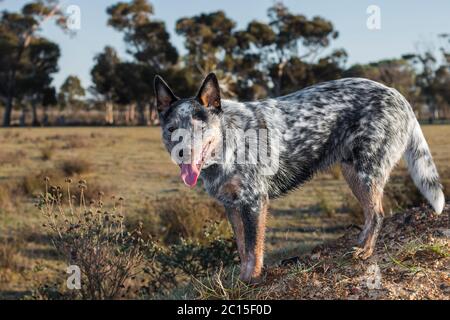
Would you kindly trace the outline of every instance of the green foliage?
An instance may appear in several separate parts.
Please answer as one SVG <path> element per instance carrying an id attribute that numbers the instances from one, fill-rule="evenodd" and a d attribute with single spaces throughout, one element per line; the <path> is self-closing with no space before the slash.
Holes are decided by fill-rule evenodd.
<path id="1" fill-rule="evenodd" d="M 144 63 L 155 71 L 163 70 L 177 62 L 178 56 L 177 51 L 170 41 L 169 34 L 166 30 L 164 22 L 152 19 L 153 9 L 152 5 L 146 0 L 134 0 L 129 3 L 121 2 L 111 6 L 106 10 L 109 16 L 108 25 L 119 31 L 124 33 L 124 39 L 128 46 L 128 52 L 132 54 L 137 61 Z"/>
<path id="2" fill-rule="evenodd" d="M 82 85 L 80 80 L 77 76 L 69 75 L 66 79 L 60 88 L 58 97 L 59 103 L 60 108 L 79 108 L 83 106 L 81 99 L 85 96 L 85 90 Z"/>
<path id="3" fill-rule="evenodd" d="M 59 26 L 63 26 L 65 22 L 65 17 L 55 0 L 43 0 L 41 1 L 33 1 L 23 6 L 21 12 L 14 12 L 2 11 L 0 19 L 0 82 L 5 85 L 0 86 L 0 96 L 5 103 L 5 110 L 3 120 L 3 126 L 9 126 L 14 99 L 23 102 L 24 99 L 32 100 L 32 105 L 34 109 L 38 103 L 42 103 L 44 97 L 43 93 L 49 90 L 52 81 L 51 74 L 57 72 L 57 62 L 60 56 L 59 47 L 55 44 L 39 35 L 41 22 L 53 17 Z M 32 123 L 37 124 L 36 117 Z M 34 118 L 37 112 L 33 112 Z"/>
<path id="4" fill-rule="evenodd" d="M 238 256 L 234 241 L 230 238 L 224 238 L 219 227 L 219 223 L 213 223 L 205 230 L 203 241 L 188 239 L 183 239 L 178 243 L 165 247 L 154 244 L 154 249 L 152 257 L 152 263 L 147 266 L 145 271 L 150 277 L 148 283 L 142 288 L 147 296 L 164 295 L 171 293 L 174 289 L 190 282 L 204 277 L 217 271 L 224 266 L 232 266 L 238 262 Z"/>

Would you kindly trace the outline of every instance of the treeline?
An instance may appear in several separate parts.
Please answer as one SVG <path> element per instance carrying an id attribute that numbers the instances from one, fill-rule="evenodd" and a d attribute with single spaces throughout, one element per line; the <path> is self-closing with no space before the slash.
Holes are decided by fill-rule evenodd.
<path id="1" fill-rule="evenodd" d="M 330 20 L 320 17 L 308 17 L 291 11 L 281 3 L 275 4 L 267 10 L 267 22 L 253 20 L 243 29 L 238 29 L 235 22 L 222 11 L 203 13 L 190 17 L 182 17 L 176 23 L 175 30 L 184 40 L 186 54 L 181 55 L 172 43 L 165 23 L 156 18 L 153 6 L 146 0 L 136 0 L 114 4 L 107 8 L 108 19 L 107 24 L 123 35 L 128 55 L 126 59 L 119 56 L 114 48 L 109 46 L 96 55 L 91 72 L 93 86 L 85 90 L 78 78 L 72 74 L 58 89 L 52 86 L 53 75 L 58 71 L 59 47 L 41 34 L 40 25 L 51 18 L 65 31 L 67 18 L 57 5 L 57 0 L 38 0 L 25 5 L 20 12 L 2 12 L 0 23 L 0 103 L 3 107 L 3 126 L 10 126 L 13 110 L 20 113 L 18 124 L 46 125 L 51 124 L 135 124 L 144 125 L 157 122 L 154 112 L 153 78 L 156 73 L 162 75 L 180 96 L 192 95 L 205 74 L 212 71 L 217 73 L 224 96 L 231 99 L 250 100 L 285 94 L 319 82 L 351 76 L 370 78 L 396 88 L 406 96 L 421 119 L 450 119 L 450 37 L 447 33 L 439 36 L 439 51 L 431 50 L 405 54 L 397 59 L 380 61 L 364 65 L 346 66 L 348 54 L 345 49 L 327 50 L 339 34 Z M 31 112 L 31 122 L 26 119 Z M 89 99 L 85 91 L 90 91 Z"/>

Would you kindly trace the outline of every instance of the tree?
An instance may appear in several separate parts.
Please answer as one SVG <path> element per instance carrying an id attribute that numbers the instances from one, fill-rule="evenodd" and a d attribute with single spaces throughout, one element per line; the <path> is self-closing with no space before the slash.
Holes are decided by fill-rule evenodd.
<path id="1" fill-rule="evenodd" d="M 129 67 L 137 73 L 131 75 L 128 70 L 121 69 L 120 74 L 116 74 L 119 78 L 125 74 L 129 75 L 135 81 L 122 81 L 131 91 L 136 93 L 129 102 L 132 104 L 136 103 L 139 111 L 139 123 L 143 124 L 147 123 L 145 116 L 145 107 L 148 105 L 150 109 L 150 117 L 153 111 L 152 95 L 153 91 L 151 87 L 152 80 L 155 74 L 161 74 L 165 76 L 175 71 L 174 67 L 178 61 L 178 53 L 176 49 L 170 41 L 170 36 L 166 29 L 164 22 L 153 18 L 154 11 L 152 5 L 146 0 L 134 0 L 130 2 L 120 2 L 107 8 L 107 12 L 109 16 L 108 25 L 120 32 L 124 33 L 124 40 L 127 46 L 127 52 L 133 57 L 134 61 L 120 65 Z M 145 94 L 139 91 L 143 87 L 151 89 Z M 117 92 L 123 92 L 122 87 L 117 87 Z M 121 97 L 116 97 L 123 101 L 123 93 Z M 141 76 L 145 78 L 135 78 Z M 146 96 L 145 100 L 141 97 Z"/>
<path id="2" fill-rule="evenodd" d="M 300 66 L 303 62 L 313 64 L 320 55 L 321 51 L 329 45 L 332 39 L 338 38 L 338 32 L 334 30 L 332 23 L 320 17 L 315 17 L 308 19 L 304 15 L 291 13 L 288 8 L 281 3 L 277 3 L 268 9 L 269 23 L 267 24 L 253 20 L 246 29 L 250 36 L 250 48 L 257 48 L 263 57 L 262 61 L 264 69 L 269 70 L 270 80 L 274 87 L 273 94 L 277 96 L 283 93 L 284 87 L 289 86 L 296 77 L 290 76 L 286 77 L 287 70 L 290 70 L 292 66 Z"/>
<path id="3" fill-rule="evenodd" d="M 117 89 L 119 84 L 116 72 L 117 65 L 121 62 L 114 48 L 107 46 L 102 53 L 98 54 L 95 58 L 95 64 L 91 71 L 92 81 L 94 85 L 93 87 L 94 91 L 102 96 L 105 102 L 106 110 L 105 118 L 107 123 L 111 125 L 114 121 L 113 116 L 113 103 L 118 100 L 117 93 Z"/>
<path id="4" fill-rule="evenodd" d="M 79 109 L 83 104 L 82 100 L 86 93 L 84 88 L 81 83 L 80 79 L 77 76 L 69 75 L 61 86 L 59 92 L 58 97 L 58 101 L 61 109 L 68 108 L 73 109 L 75 106 L 75 109 Z"/>
<path id="5" fill-rule="evenodd" d="M 322 49 L 328 46 L 331 40 L 337 37 L 337 33 L 330 22 L 319 17 L 309 20 L 305 16 L 291 13 L 283 4 L 279 3 L 268 9 L 269 23 L 251 21 L 245 30 L 236 30 L 236 24 L 221 11 L 181 18 L 177 21 L 176 32 L 184 37 L 188 53 L 185 59 L 185 64 L 193 73 L 198 74 L 198 78 L 211 71 L 217 70 L 221 85 L 224 90 L 225 95 L 248 99 L 261 98 L 270 94 L 279 95 L 293 89 L 298 90 L 304 84 L 311 84 L 318 79 L 327 79 L 339 77 L 342 67 L 342 63 L 346 58 L 345 52 L 341 50 L 334 52 L 329 56 L 318 59 Z"/>
<path id="6" fill-rule="evenodd" d="M 51 82 L 53 81 L 52 74 L 58 72 L 58 62 L 60 55 L 60 50 L 58 45 L 43 38 L 36 38 L 38 39 L 33 39 L 27 51 L 27 58 L 22 71 L 22 75 L 18 80 L 17 87 L 18 94 L 17 96 L 25 99 L 31 104 L 32 112 L 32 125 L 36 126 L 40 124 L 37 114 L 37 109 L 38 105 L 42 105 L 44 100 L 45 92 L 51 88 Z"/>
<path id="7" fill-rule="evenodd" d="M 10 126 L 12 108 L 17 94 L 17 88 L 18 78 L 25 69 L 23 63 L 28 49 L 33 41 L 37 38 L 40 27 L 45 21 L 56 16 L 56 23 L 61 26 L 65 27 L 65 17 L 59 8 L 57 0 L 37 0 L 23 6 L 21 12 L 16 13 L 12 13 L 5 11 L 1 14 L 0 23 L 0 50 L 1 54 L 0 63 L 0 76 L 2 85 L 0 89 L 0 95 L 5 105 L 3 121 L 4 126 Z"/>
<path id="8" fill-rule="evenodd" d="M 394 88 L 404 95 L 418 114 L 421 110 L 417 104 L 420 93 L 416 86 L 416 73 L 406 59 L 389 59 L 387 60 L 383 60 L 363 65 L 359 64 L 354 65 L 344 72 L 344 77 L 362 77 L 377 81 Z"/>
<path id="9" fill-rule="evenodd" d="M 154 13 L 152 5 L 147 0 L 134 0 L 129 3 L 123 1 L 111 6 L 106 10 L 109 16 L 108 25 L 119 31 L 124 33 L 124 39 L 127 45 L 127 52 L 133 56 L 137 61 L 145 64 L 152 68 L 154 71 L 159 72 L 169 67 L 177 62 L 178 58 L 178 53 L 176 49 L 170 42 L 170 35 L 166 30 L 164 21 L 155 20 L 151 17 Z"/>
<path id="10" fill-rule="evenodd" d="M 449 57 L 450 55 L 445 46 L 441 47 L 442 58 L 442 62 L 440 63 L 436 53 L 430 48 L 427 48 L 421 52 L 404 55 L 403 58 L 407 60 L 418 70 L 416 80 L 416 85 L 420 89 L 424 104 L 428 107 L 430 114 L 430 121 L 433 121 L 447 114 L 450 103 L 450 98 L 448 93 L 450 86 L 450 72 Z M 445 40 L 450 39 L 448 35 L 440 35 Z"/>
<path id="11" fill-rule="evenodd" d="M 146 110 L 145 106 L 150 101 L 153 94 L 153 78 L 154 74 L 142 64 L 130 62 L 122 62 L 117 65 L 116 70 L 117 84 L 116 91 L 117 102 L 121 104 L 136 104 L 138 113 L 138 125 L 146 125 L 147 123 L 145 112 Z"/>
<path id="12" fill-rule="evenodd" d="M 235 27 L 235 22 L 228 18 L 223 11 L 218 11 L 206 14 L 205 13 L 188 18 L 187 17 L 179 19 L 176 24 L 176 32 L 185 37 L 185 46 L 188 51 L 187 59 L 189 65 L 194 67 L 198 74 L 206 74 L 214 70 L 231 70 L 232 64 L 232 52 L 237 44 L 237 40 L 234 36 L 233 31 Z"/>

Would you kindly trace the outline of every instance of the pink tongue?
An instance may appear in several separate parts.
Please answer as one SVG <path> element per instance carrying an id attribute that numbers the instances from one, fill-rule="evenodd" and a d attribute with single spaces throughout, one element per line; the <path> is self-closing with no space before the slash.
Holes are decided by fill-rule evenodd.
<path id="1" fill-rule="evenodd" d="M 190 187 L 194 187 L 196 185 L 199 174 L 199 171 L 196 165 L 188 164 L 181 164 L 181 177 L 185 184 Z"/>

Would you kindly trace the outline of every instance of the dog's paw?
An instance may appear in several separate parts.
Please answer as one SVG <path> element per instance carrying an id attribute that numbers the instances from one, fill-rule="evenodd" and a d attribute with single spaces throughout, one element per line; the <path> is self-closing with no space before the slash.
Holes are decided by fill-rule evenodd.
<path id="1" fill-rule="evenodd" d="M 371 257 L 373 252 L 373 248 L 365 248 L 367 247 L 362 248 L 358 247 L 354 247 L 353 250 L 353 258 L 356 259 L 366 260 L 370 257 Z"/>

